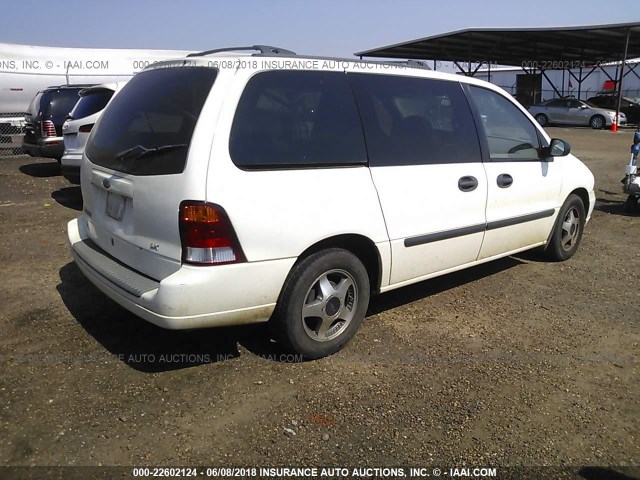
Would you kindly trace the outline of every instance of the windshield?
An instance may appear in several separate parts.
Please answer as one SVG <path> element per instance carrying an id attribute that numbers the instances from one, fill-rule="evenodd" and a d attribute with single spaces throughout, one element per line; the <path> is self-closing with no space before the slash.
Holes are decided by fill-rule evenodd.
<path id="1" fill-rule="evenodd" d="M 134 76 L 106 108 L 88 142 L 87 157 L 95 164 L 125 173 L 136 175 L 179 174 L 184 170 L 188 149 L 194 129 L 204 103 L 216 78 L 217 71 L 207 67 L 172 67 L 142 72 Z"/>
<path id="2" fill-rule="evenodd" d="M 113 95 L 113 90 L 105 89 L 100 90 L 95 90 L 88 92 L 80 98 L 71 112 L 70 115 L 73 119 L 81 119 L 98 112 L 104 109 L 104 108 Z"/>

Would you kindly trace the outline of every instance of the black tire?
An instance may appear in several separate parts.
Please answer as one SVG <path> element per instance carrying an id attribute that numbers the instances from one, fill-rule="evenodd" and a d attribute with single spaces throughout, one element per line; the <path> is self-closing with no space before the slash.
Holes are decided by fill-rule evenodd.
<path id="1" fill-rule="evenodd" d="M 579 247 L 582 237 L 586 218 L 585 207 L 581 198 L 574 194 L 570 194 L 566 200 L 560 210 L 548 245 L 545 251 L 547 258 L 553 261 L 564 261 L 572 257 Z"/>
<path id="2" fill-rule="evenodd" d="M 355 334 L 366 314 L 370 296 L 370 286 L 368 273 L 361 261 L 349 251 L 333 248 L 315 253 L 296 264 L 287 278 L 271 321 L 272 330 L 276 339 L 292 352 L 301 355 L 307 359 L 315 359 L 330 355 L 342 349 Z M 316 312 L 324 316 L 313 316 Z M 323 287 L 329 293 L 323 294 Z"/>
<path id="3" fill-rule="evenodd" d="M 548 118 L 545 114 L 539 113 L 534 117 L 536 121 L 540 124 L 540 126 L 544 127 L 548 125 Z"/>
<path id="4" fill-rule="evenodd" d="M 595 115 L 590 119 L 589 124 L 593 129 L 602 129 L 606 127 L 606 122 L 605 118 L 601 115 Z"/>
<path id="5" fill-rule="evenodd" d="M 624 205 L 624 209 L 626 213 L 635 214 L 640 210 L 638 204 L 638 197 L 637 197 L 633 195 L 629 195 L 626 200 Z"/>

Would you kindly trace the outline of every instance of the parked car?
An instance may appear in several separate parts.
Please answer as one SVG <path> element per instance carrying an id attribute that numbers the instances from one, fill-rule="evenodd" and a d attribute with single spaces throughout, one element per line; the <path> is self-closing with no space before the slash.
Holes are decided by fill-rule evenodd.
<path id="1" fill-rule="evenodd" d="M 112 97 L 126 82 L 121 82 L 92 86 L 79 91 L 79 99 L 69 114 L 62 127 L 64 143 L 64 153 L 61 160 L 61 172 L 71 183 L 79 183 L 80 173 L 80 166 L 86 142 L 95 123 Z"/>
<path id="2" fill-rule="evenodd" d="M 65 85 L 49 87 L 37 93 L 30 105 L 25 118 L 25 132 L 22 147 L 29 155 L 36 157 L 56 158 L 59 163 L 64 153 L 64 145 L 62 135 L 62 126 L 67 116 L 78 100 L 80 90 L 92 85 Z"/>
<path id="3" fill-rule="evenodd" d="M 640 124 L 640 104 L 633 99 L 626 97 L 622 97 L 620 104 L 620 111 L 625 114 L 628 123 L 636 124 Z M 600 108 L 611 110 L 615 112 L 617 108 L 618 98 L 616 93 L 607 93 L 605 94 L 599 94 L 588 99 L 588 103 L 592 104 Z"/>
<path id="4" fill-rule="evenodd" d="M 590 126 L 595 129 L 599 129 L 611 126 L 615 118 L 615 110 L 611 110 L 600 108 L 593 104 L 572 98 L 556 98 L 527 108 L 541 126 L 545 126 L 551 124 L 564 125 L 562 124 Z M 618 125 L 622 125 L 627 123 L 627 119 L 624 113 L 620 113 Z"/>
<path id="5" fill-rule="evenodd" d="M 562 140 L 550 139 L 523 107 L 497 86 L 471 78 L 411 68 L 376 69 L 359 60 L 331 61 L 306 58 L 276 48 L 258 47 L 267 56 L 244 56 L 234 51 L 191 56 L 186 60 L 159 63 L 140 72 L 112 99 L 90 134 L 81 168 L 84 212 L 68 224 L 69 241 L 76 263 L 91 282 L 118 303 L 151 323 L 174 330 L 270 321 L 276 339 L 305 358 L 317 358 L 339 351 L 357 330 L 366 313 L 371 293 L 383 292 L 536 247 L 544 247 L 551 260 L 566 260 L 575 254 L 595 203 L 593 175 Z M 283 62 L 273 62 L 273 55 L 297 61 L 298 69 L 282 69 Z M 241 63 L 247 68 L 224 68 Z"/>

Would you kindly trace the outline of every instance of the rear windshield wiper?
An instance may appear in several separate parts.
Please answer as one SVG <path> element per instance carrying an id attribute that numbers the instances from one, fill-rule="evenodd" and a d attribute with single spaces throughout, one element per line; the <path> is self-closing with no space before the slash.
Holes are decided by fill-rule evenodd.
<path id="1" fill-rule="evenodd" d="M 135 159 L 142 158 L 175 150 L 182 148 L 186 148 L 188 144 L 170 144 L 148 149 L 141 145 L 137 145 L 133 147 L 123 151 L 116 154 L 115 158 L 119 160 L 123 160 L 128 158 Z"/>
<path id="2" fill-rule="evenodd" d="M 136 145 L 136 146 L 130 148 L 126 150 L 120 152 L 115 155 L 115 158 L 119 160 L 127 158 L 127 157 L 135 155 L 136 156 L 143 152 L 147 150 L 146 148 L 140 145 Z"/>

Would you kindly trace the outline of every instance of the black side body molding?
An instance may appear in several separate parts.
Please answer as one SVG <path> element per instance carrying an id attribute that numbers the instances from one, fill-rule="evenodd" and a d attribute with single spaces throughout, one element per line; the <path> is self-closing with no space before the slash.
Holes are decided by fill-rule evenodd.
<path id="1" fill-rule="evenodd" d="M 551 209 L 534 213 L 491 222 L 484 224 L 476 225 L 429 234 L 408 238 L 404 240 L 404 247 L 411 247 L 453 238 L 482 232 L 486 230 L 491 230 L 533 221 L 549 217 L 555 213 L 555 209 Z"/>

